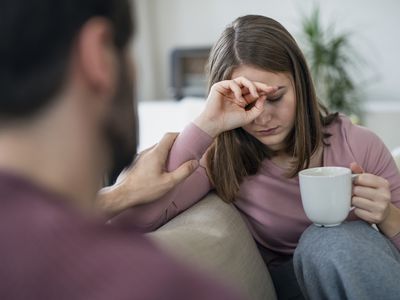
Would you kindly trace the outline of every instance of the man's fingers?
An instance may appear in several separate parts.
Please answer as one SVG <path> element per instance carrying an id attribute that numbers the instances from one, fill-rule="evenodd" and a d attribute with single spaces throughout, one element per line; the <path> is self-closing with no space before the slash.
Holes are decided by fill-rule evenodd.
<path id="1" fill-rule="evenodd" d="M 118 176 L 115 182 L 115 184 L 119 184 L 121 182 L 127 177 L 130 170 L 130 167 L 126 168 L 124 168 Z"/>
<path id="2" fill-rule="evenodd" d="M 172 188 L 184 180 L 188 177 L 198 168 L 199 164 L 200 163 L 196 160 L 192 160 L 187 162 L 183 164 L 177 169 L 174 171 L 169 173 L 169 175 L 171 179 L 171 188 Z"/>
<path id="3" fill-rule="evenodd" d="M 154 145 L 142 151 L 135 156 L 131 165 L 130 167 L 129 165 L 129 169 L 133 167 L 140 159 L 142 157 L 152 150 L 158 145 L 156 144 L 154 144 Z"/>
<path id="4" fill-rule="evenodd" d="M 159 155 L 161 159 L 161 160 L 165 161 L 168 156 L 171 149 L 174 143 L 176 138 L 178 135 L 178 133 L 166 133 L 161 140 L 156 146 L 154 149 Z"/>

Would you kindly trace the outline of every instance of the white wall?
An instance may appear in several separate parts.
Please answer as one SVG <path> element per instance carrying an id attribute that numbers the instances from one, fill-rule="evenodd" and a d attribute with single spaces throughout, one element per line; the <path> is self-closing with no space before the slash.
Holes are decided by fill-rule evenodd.
<path id="1" fill-rule="evenodd" d="M 360 78 L 369 80 L 365 85 L 366 96 L 368 100 L 377 101 L 400 101 L 400 82 L 399 78 L 400 62 L 399 56 L 400 50 L 400 42 L 398 38 L 400 25 L 400 0 L 383 0 L 379 1 L 367 0 L 326 0 L 322 1 L 310 0 L 282 0 L 278 1 L 266 0 L 137 0 L 136 3 L 139 20 L 139 34 L 137 38 L 137 44 L 136 55 L 138 64 L 139 90 L 139 98 L 143 100 L 162 99 L 169 98 L 169 63 L 168 59 L 171 49 L 180 46 L 205 46 L 213 44 L 227 24 L 239 16 L 246 14 L 261 14 L 272 17 L 279 21 L 297 38 L 300 31 L 300 20 L 302 14 L 309 14 L 315 3 L 319 4 L 323 18 L 328 24 L 332 21 L 337 23 L 338 28 L 354 32 L 354 45 L 369 64 L 360 73 Z"/>
<path id="2" fill-rule="evenodd" d="M 396 149 L 400 149 L 400 105 L 400 101 L 395 101 L 391 102 L 382 103 L 378 102 L 371 102 L 367 103 L 364 107 L 364 125 L 370 129 L 377 134 L 386 145 L 388 149 L 392 151 Z"/>
<path id="3" fill-rule="evenodd" d="M 181 132 L 187 124 L 194 119 L 203 108 L 205 104 L 204 100 L 200 98 L 186 98 L 181 101 L 143 101 L 139 103 L 140 137 L 140 141 L 139 150 L 141 151 L 153 145 L 159 141 L 166 132 Z M 382 140 L 390 151 L 398 148 L 400 152 L 400 134 L 399 129 L 400 105 L 400 101 L 394 102 L 390 105 L 382 105 L 379 103 L 370 103 L 366 105 L 364 119 L 365 125 L 378 135 Z"/>

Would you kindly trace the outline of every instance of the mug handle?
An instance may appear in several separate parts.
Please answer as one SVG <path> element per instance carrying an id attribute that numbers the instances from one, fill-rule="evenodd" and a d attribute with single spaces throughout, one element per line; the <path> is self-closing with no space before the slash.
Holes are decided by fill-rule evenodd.
<path id="1" fill-rule="evenodd" d="M 356 178 L 357 179 L 358 178 L 360 174 L 353 174 L 351 175 L 352 181 L 353 182 L 354 182 Z"/>

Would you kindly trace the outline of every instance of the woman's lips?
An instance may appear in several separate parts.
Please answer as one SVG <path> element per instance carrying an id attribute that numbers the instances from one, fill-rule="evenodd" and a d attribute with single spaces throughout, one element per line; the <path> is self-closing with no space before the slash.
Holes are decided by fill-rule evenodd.
<path id="1" fill-rule="evenodd" d="M 263 136 L 267 136 L 274 135 L 278 129 L 279 127 L 280 126 L 276 126 L 276 127 L 265 130 L 261 130 L 257 131 L 258 134 Z"/>

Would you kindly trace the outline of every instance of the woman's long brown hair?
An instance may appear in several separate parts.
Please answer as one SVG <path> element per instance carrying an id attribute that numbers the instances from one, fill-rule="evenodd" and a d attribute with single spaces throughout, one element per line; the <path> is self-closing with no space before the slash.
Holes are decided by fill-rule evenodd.
<path id="1" fill-rule="evenodd" d="M 284 151 L 295 158 L 295 162 L 287 177 L 294 177 L 303 169 L 308 167 L 312 156 L 324 142 L 323 127 L 333 122 L 338 114 L 329 114 L 326 108 L 318 102 L 310 73 L 305 59 L 295 40 L 280 23 L 268 17 L 255 15 L 249 15 L 238 18 L 228 27 L 224 31 L 211 51 L 208 65 L 209 87 L 220 81 L 230 79 L 234 69 L 241 65 L 247 65 L 264 70 L 277 73 L 286 73 L 291 75 L 295 91 L 296 103 L 295 125 L 291 132 L 286 138 Z M 207 161 L 210 178 L 214 185 L 217 193 L 225 202 L 234 202 L 244 177 L 256 174 L 264 160 L 272 157 L 276 154 L 270 149 L 240 127 L 223 133 L 218 136 L 208 152 Z"/>

